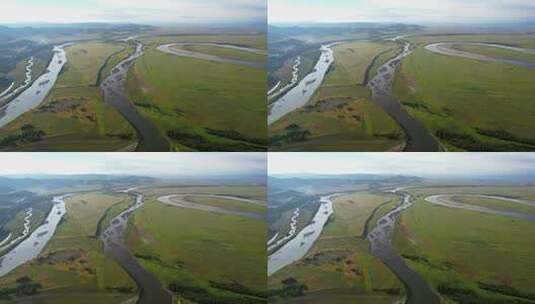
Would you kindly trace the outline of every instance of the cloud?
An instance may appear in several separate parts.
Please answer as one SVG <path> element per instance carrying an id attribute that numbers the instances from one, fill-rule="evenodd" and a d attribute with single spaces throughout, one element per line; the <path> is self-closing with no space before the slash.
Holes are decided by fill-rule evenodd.
<path id="1" fill-rule="evenodd" d="M 159 176 L 164 175 L 187 176 L 259 174 L 265 174 L 267 162 L 265 153 L 126 153 L 1 153 L 0 158 L 0 175 L 54 174 L 113 174 Z"/>
<path id="2" fill-rule="evenodd" d="M 208 1 L 188 0 L 90 0 L 86 1 L 58 2 L 54 0 L 42 0 L 38 2 L 22 1 L 14 1 L 3 4 L 0 13 L 0 21 L 5 23 L 16 22 L 139 22 L 157 22 L 192 22 L 265 21 L 267 17 L 267 5 L 266 0 L 212 0 Z"/>
<path id="3" fill-rule="evenodd" d="M 291 1 L 287 0 L 269 0 L 269 22 L 327 22 L 362 21 L 428 22 L 481 22 L 504 21 L 518 21 L 535 20 L 535 1 L 529 0 L 513 0 L 509 1 L 495 0 L 408 0 L 401 1 L 397 0 L 356 0 L 352 1 L 340 0 L 335 1 L 317 0 L 313 2 L 301 0 Z"/>
<path id="4" fill-rule="evenodd" d="M 518 174 L 527 172 L 530 168 L 535 167 L 535 154 L 527 153 L 445 153 L 441 154 L 431 153 L 270 153 L 268 160 L 268 166 L 269 174 L 368 174 L 396 174 L 429 176 L 490 175 Z"/>

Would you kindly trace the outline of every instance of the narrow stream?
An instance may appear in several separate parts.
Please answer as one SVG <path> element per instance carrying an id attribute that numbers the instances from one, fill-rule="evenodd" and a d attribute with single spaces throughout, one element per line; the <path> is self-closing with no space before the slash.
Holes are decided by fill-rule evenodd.
<path id="1" fill-rule="evenodd" d="M 64 199 L 71 195 L 65 195 L 54 197 L 52 200 L 54 204 L 46 219 L 43 224 L 36 229 L 25 239 L 17 245 L 5 255 L 0 258 L 0 277 L 4 276 L 16 268 L 31 260 L 36 258 L 42 251 L 48 242 L 53 236 L 61 220 L 66 213 L 66 209 Z"/>
<path id="2" fill-rule="evenodd" d="M 281 269 L 292 263 L 297 261 L 304 257 L 319 237 L 325 225 L 333 212 L 332 199 L 339 194 L 333 194 L 331 195 L 320 197 L 320 206 L 317 211 L 310 224 L 303 228 L 297 235 L 268 257 L 268 276 L 272 275 Z"/>
<path id="3" fill-rule="evenodd" d="M 391 191 L 393 193 L 400 195 L 402 199 L 400 204 L 377 221 L 377 226 L 366 236 L 370 243 L 370 252 L 379 259 L 398 277 L 405 287 L 407 294 L 407 304 L 419 304 L 423 303 L 430 304 L 441 304 L 440 297 L 424 279 L 416 272 L 409 268 L 401 256 L 396 252 L 391 243 L 396 222 L 403 211 L 411 207 L 413 203 L 410 194 L 406 192 L 402 192 L 402 187 Z"/>
<path id="4" fill-rule="evenodd" d="M 31 226 L 31 218 L 33 214 L 33 210 L 32 208 L 28 208 L 27 212 L 26 210 L 26 215 L 24 219 L 24 229 L 21 235 L 18 237 L 12 240 L 7 245 L 3 246 L 2 245 L 10 238 L 12 234 L 10 232 L 9 238 L 5 240 L 0 243 L 0 252 L 1 252 L 7 249 L 26 237 L 30 232 Z"/>
<path id="5" fill-rule="evenodd" d="M 291 215 L 289 226 L 290 224 L 290 229 L 286 235 L 282 238 L 274 242 L 276 240 L 273 240 L 272 244 L 268 244 L 268 252 L 278 247 L 290 239 L 295 235 L 297 228 L 298 219 L 300 215 L 300 208 L 296 208 L 293 212 L 292 217 Z"/>
<path id="6" fill-rule="evenodd" d="M 39 106 L 46 98 L 56 82 L 59 75 L 63 67 L 67 61 L 67 57 L 64 48 L 65 47 L 73 44 L 69 43 L 53 47 L 54 55 L 45 73 L 38 77 L 33 84 L 5 106 L 0 107 L 0 128 L 5 126 L 28 111 Z M 30 68 L 29 75 L 31 80 L 31 66 Z"/>
<path id="7" fill-rule="evenodd" d="M 276 96 L 285 92 L 290 89 L 295 85 L 296 85 L 299 79 L 299 69 L 302 60 L 300 55 L 295 60 L 294 64 L 292 67 L 292 78 L 288 84 L 281 88 L 277 91 L 278 87 L 282 84 L 280 80 L 268 93 L 268 98 L 272 98 Z"/>
<path id="8" fill-rule="evenodd" d="M 128 226 L 128 219 L 135 211 L 144 205 L 144 196 L 140 193 L 134 192 L 134 187 L 120 192 L 126 193 L 134 197 L 134 203 L 127 209 L 111 220 L 110 226 L 105 229 L 100 236 L 104 244 L 104 250 L 105 254 L 113 259 L 129 274 L 139 287 L 140 291 L 140 295 L 137 304 L 152 304 L 154 303 L 169 304 L 173 303 L 173 297 L 171 293 L 161 286 L 160 281 L 150 272 L 143 268 L 132 254 L 124 243 Z"/>

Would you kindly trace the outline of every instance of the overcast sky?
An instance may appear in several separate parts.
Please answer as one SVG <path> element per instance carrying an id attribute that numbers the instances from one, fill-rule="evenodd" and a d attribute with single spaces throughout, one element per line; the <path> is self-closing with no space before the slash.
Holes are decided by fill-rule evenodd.
<path id="1" fill-rule="evenodd" d="M 195 176 L 218 175 L 241 175 L 248 174 L 261 175 L 266 173 L 266 153 L 0 153 L 0 175 L 20 175 L 43 174 L 58 175 L 73 174 L 110 174 L 156 176 Z"/>
<path id="2" fill-rule="evenodd" d="M 528 21 L 535 21 L 535 0 L 530 0 L 269 0 L 269 13 L 268 17 L 270 23 L 283 22 L 343 22 L 360 21 L 425 23 L 429 22 L 446 23 L 456 23 Z"/>
<path id="3" fill-rule="evenodd" d="M 29 22 L 47 22 L 60 23 L 83 22 L 115 22 L 148 23 L 160 22 L 183 23 L 231 22 L 256 21 L 265 22 L 267 13 L 267 5 L 266 0 L 3 0 L 0 7 L 0 23 Z"/>
<path id="4" fill-rule="evenodd" d="M 437 176 L 478 176 L 485 175 L 490 176 L 503 175 L 535 173 L 535 154 L 531 153 L 443 153 L 439 154 L 425 153 L 270 153 L 268 159 L 268 169 L 270 175 L 290 174 L 378 174 L 411 175 L 424 177 Z"/>

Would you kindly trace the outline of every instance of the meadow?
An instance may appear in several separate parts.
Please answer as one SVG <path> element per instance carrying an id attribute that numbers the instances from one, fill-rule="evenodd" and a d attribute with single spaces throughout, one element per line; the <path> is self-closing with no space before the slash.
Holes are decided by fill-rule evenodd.
<path id="1" fill-rule="evenodd" d="M 130 98 L 142 114 L 152 120 L 171 141 L 175 151 L 209 151 L 213 150 L 224 151 L 248 150 L 253 151 L 265 149 L 266 117 L 265 94 L 265 70 L 235 64 L 214 62 L 191 58 L 179 57 L 161 52 L 155 49 L 160 44 L 176 42 L 214 42 L 229 43 L 262 48 L 261 36 L 208 36 L 186 36 L 154 37 L 142 39 L 146 46 L 145 54 L 138 59 L 128 75 L 128 91 Z M 218 49 L 218 52 L 225 52 L 226 56 L 243 56 L 241 51 Z"/>
<path id="2" fill-rule="evenodd" d="M 119 265 L 104 255 L 101 242 L 96 234 L 100 219 L 105 215 L 107 209 L 121 202 L 131 201 L 126 195 L 108 194 L 97 192 L 78 194 L 66 199 L 67 214 L 60 223 L 55 234 L 38 258 L 21 266 L 0 279 L 0 284 L 4 287 L 15 286 L 21 277 L 27 277 L 42 286 L 40 292 L 32 296 L 12 299 L 8 301 L 0 300 L 0 303 L 25 303 L 29 300 L 33 303 L 81 303 L 123 303 L 127 300 L 137 298 L 137 289 L 135 284 Z"/>
<path id="3" fill-rule="evenodd" d="M 443 41 L 460 41 L 504 43 L 522 47 L 533 47 L 533 35 L 515 36 L 484 36 L 470 35 L 462 36 L 452 35 L 448 36 L 413 37 L 407 38 L 417 46 L 413 53 L 403 60 L 401 67 L 395 77 L 394 92 L 412 116 L 423 122 L 426 126 L 442 143 L 450 151 L 529 151 L 535 149 L 535 138 L 532 131 L 535 114 L 535 106 L 531 100 L 535 91 L 532 80 L 535 75 L 534 69 L 495 62 L 487 62 L 435 54 L 422 48 L 429 43 Z M 502 50 L 483 48 L 480 52 L 495 57 L 506 56 Z"/>
<path id="4" fill-rule="evenodd" d="M 110 106 L 103 102 L 98 82 L 103 77 L 101 74 L 105 67 L 109 65 L 108 58 L 121 53 L 124 47 L 118 44 L 96 41 L 90 41 L 76 44 L 66 48 L 68 61 L 49 95 L 39 107 L 26 113 L 2 129 L 0 139 L 27 133 L 24 128 L 30 126 L 40 136 L 27 140 L 23 139 L 7 142 L 0 148 L 4 150 L 29 151 L 114 151 L 123 149 L 133 144 L 136 140 L 135 131 L 125 119 Z"/>
<path id="5" fill-rule="evenodd" d="M 368 248 L 369 244 L 364 235 L 371 227 L 370 219 L 378 208 L 397 200 L 394 196 L 361 191 L 342 195 L 333 200 L 334 213 L 310 251 L 301 260 L 286 267 L 269 277 L 268 284 L 272 294 L 278 295 L 272 299 L 274 303 L 325 303 L 326 299 L 331 303 L 392 303 L 403 298 L 404 291 L 400 281 L 378 260 L 370 254 Z M 288 289 L 292 280 L 307 287 L 300 294 L 284 295 L 283 291 Z"/>
<path id="6" fill-rule="evenodd" d="M 404 142 L 404 133 L 397 123 L 392 119 L 378 106 L 371 101 L 370 91 L 364 84 L 370 76 L 378 58 L 382 58 L 381 55 L 389 53 L 392 48 L 391 44 L 358 41 L 342 43 L 333 47 L 335 62 L 326 76 L 324 82 L 306 106 L 287 115 L 270 126 L 270 149 L 274 151 L 370 151 L 401 150 Z"/>
<path id="7" fill-rule="evenodd" d="M 535 260 L 531 252 L 535 244 L 532 234 L 534 223 L 529 221 L 513 219 L 507 217 L 435 206 L 423 200 L 428 194 L 461 193 L 466 189 L 468 193 L 496 194 L 507 196 L 526 197 L 526 194 L 532 197 L 534 193 L 532 187 L 448 187 L 443 187 L 410 189 L 411 193 L 415 194 L 415 204 L 402 214 L 395 230 L 394 245 L 408 264 L 428 281 L 442 296 L 445 303 L 532 303 L 535 298 L 532 292 Z M 476 204 L 488 204 L 492 206 L 492 202 L 480 201 Z M 512 210 L 517 207 L 511 206 Z"/>
<path id="8" fill-rule="evenodd" d="M 147 269 L 155 274 L 165 287 L 175 292 L 180 301 L 190 301 L 202 303 L 266 303 L 265 283 L 266 279 L 265 256 L 266 227 L 263 221 L 231 215 L 224 215 L 208 212 L 165 205 L 157 201 L 151 193 L 144 206 L 133 215 L 128 229 L 127 244 L 140 263 Z M 163 193 L 197 193 L 194 188 L 169 188 L 162 192 L 158 191 L 160 196 Z M 250 196 L 247 190 L 237 190 L 229 186 L 227 194 L 241 193 L 242 196 Z M 202 192 L 223 194 L 216 186 L 214 190 L 208 187 Z M 259 188 L 253 186 L 250 190 L 253 197 Z"/>

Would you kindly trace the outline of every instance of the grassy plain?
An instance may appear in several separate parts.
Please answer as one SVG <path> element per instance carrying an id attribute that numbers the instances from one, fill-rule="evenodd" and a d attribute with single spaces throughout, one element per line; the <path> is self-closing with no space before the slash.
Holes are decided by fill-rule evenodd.
<path id="1" fill-rule="evenodd" d="M 225 151 L 246 150 L 261 150 L 265 148 L 266 118 L 265 93 L 266 88 L 265 70 L 234 64 L 220 63 L 166 54 L 155 49 L 161 43 L 166 43 L 186 41 L 191 42 L 211 42 L 244 43 L 250 38 L 248 45 L 255 47 L 259 46 L 258 37 L 226 36 L 177 36 L 149 38 L 145 41 L 148 46 L 143 56 L 137 60 L 128 77 L 128 90 L 130 97 L 138 107 L 142 114 L 153 120 L 160 129 L 171 139 L 175 150 L 185 151 L 198 150 L 221 150 Z"/>
<path id="2" fill-rule="evenodd" d="M 127 243 L 143 266 L 157 276 L 166 288 L 173 284 L 191 292 L 178 292 L 178 295 L 193 301 L 199 297 L 205 297 L 219 303 L 263 303 L 262 297 L 265 293 L 265 249 L 266 231 L 265 222 L 236 216 L 221 215 L 203 211 L 167 206 L 151 198 L 132 218 L 127 239 Z M 252 302 L 241 302 L 248 299 Z"/>
<path id="3" fill-rule="evenodd" d="M 498 210 L 519 212 L 527 214 L 535 214 L 535 207 L 506 201 L 495 199 L 476 197 L 467 197 L 459 196 L 454 199 L 464 204 L 479 206 L 487 207 Z"/>
<path id="4" fill-rule="evenodd" d="M 225 58 L 243 60 L 253 62 L 264 63 L 266 60 L 266 55 L 244 51 L 236 50 L 222 47 L 206 45 L 188 45 L 186 46 L 180 47 L 190 51 L 213 55 Z"/>
<path id="5" fill-rule="evenodd" d="M 514 60 L 518 60 L 522 61 L 535 63 L 535 55 L 521 52 L 504 49 L 494 47 L 473 45 L 455 45 L 454 48 L 459 50 L 483 55 L 495 58 Z"/>
<path id="6" fill-rule="evenodd" d="M 389 50 L 392 47 L 388 44 L 371 42 L 365 42 L 359 41 L 340 44 L 333 47 L 335 62 L 331 72 L 326 79 L 324 85 L 327 86 L 336 85 L 334 86 L 363 84 L 366 71 L 375 57 L 379 54 Z"/>
<path id="7" fill-rule="evenodd" d="M 404 136 L 400 127 L 379 107 L 372 102 L 369 89 L 363 84 L 375 57 L 383 52 L 387 52 L 392 46 L 387 44 L 382 44 L 370 42 L 350 42 L 334 46 L 335 65 L 327 74 L 324 82 L 306 106 L 289 114 L 270 126 L 270 150 L 301 151 L 374 151 L 397 150 L 404 141 Z"/>
<path id="8" fill-rule="evenodd" d="M 126 196 L 111 195 L 93 192 L 84 194 L 76 195 L 66 200 L 67 214 L 60 223 L 55 234 L 38 258 L 18 268 L 6 276 L 0 279 L 0 285 L 7 286 L 15 284 L 15 280 L 23 276 L 28 276 L 35 282 L 40 283 L 43 288 L 38 295 L 31 298 L 31 303 L 66 303 L 121 303 L 136 296 L 136 285 L 124 271 L 116 263 L 105 256 L 102 251 L 102 246 L 95 234 L 99 220 L 104 214 L 106 209 L 122 201 L 127 200 Z M 28 299 L 22 298 L 10 301 L 10 303 L 27 303 Z"/>
<path id="9" fill-rule="evenodd" d="M 411 55 L 404 59 L 395 79 L 394 92 L 401 100 L 410 114 L 417 118 L 451 150 L 488 151 L 519 151 L 535 149 L 535 137 L 531 131 L 535 120 L 535 105 L 532 101 L 532 97 L 535 93 L 535 88 L 532 84 L 532 80 L 535 76 L 535 70 L 503 63 L 484 62 L 435 54 L 426 50 L 421 46 L 439 39 L 434 37 L 418 38 L 418 47 Z"/>
<path id="10" fill-rule="evenodd" d="M 333 203 L 334 215 L 328 222 L 319 238 L 306 256 L 299 261 L 282 269 L 270 277 L 267 284 L 272 289 L 280 288 L 285 279 L 292 278 L 305 285 L 309 288 L 303 297 L 277 299 L 276 303 L 325 303 L 326 298 L 333 299 L 333 303 L 391 303 L 402 297 L 403 291 L 402 285 L 392 273 L 378 260 L 369 253 L 368 248 L 369 244 L 362 235 L 374 210 L 382 205 L 391 201 L 393 197 L 365 192 L 358 192 L 337 197 Z"/>
<path id="11" fill-rule="evenodd" d="M 96 84 L 99 72 L 108 57 L 122 48 L 113 43 L 94 42 L 88 42 L 66 48 L 69 60 L 59 77 L 57 83 L 43 103 L 37 108 L 24 114 L 19 118 L 3 128 L 3 138 L 21 133 L 23 126 L 29 125 L 45 133 L 37 140 L 28 141 L 22 140 L 16 141 L 0 148 L 7 150 L 38 151 L 110 151 L 119 150 L 132 144 L 135 140 L 135 132 L 128 122 L 110 106 L 103 102 L 100 89 Z"/>
<path id="12" fill-rule="evenodd" d="M 454 189 L 448 188 L 415 189 L 410 192 L 416 193 L 414 205 L 403 213 L 396 228 L 394 239 L 395 246 L 412 268 L 416 270 L 450 302 L 469 303 L 531 303 L 534 299 L 532 291 L 535 259 L 530 253 L 535 245 L 535 241 L 532 235 L 534 224 L 528 221 L 512 219 L 507 217 L 435 206 L 422 200 L 426 196 L 433 193 L 439 194 Z M 480 188 L 479 192 L 498 192 L 500 187 Z M 525 187 L 523 191 L 534 193 L 532 188 Z M 512 193 L 504 188 L 503 196 Z"/>
<path id="13" fill-rule="evenodd" d="M 103 42 L 87 42 L 73 45 L 66 48 L 67 56 L 67 64 L 62 72 L 62 76 L 56 84 L 56 87 L 88 86 L 97 84 L 97 79 L 100 69 L 107 59 L 109 57 L 125 48 L 123 45 Z"/>
<path id="14" fill-rule="evenodd" d="M 267 211 L 267 207 L 253 204 L 245 202 L 238 201 L 230 199 L 220 198 L 216 198 L 197 196 L 186 196 L 185 199 L 190 202 L 193 202 L 198 204 L 217 207 L 221 207 L 230 210 L 235 211 L 239 211 L 252 212 L 262 214 Z"/>

